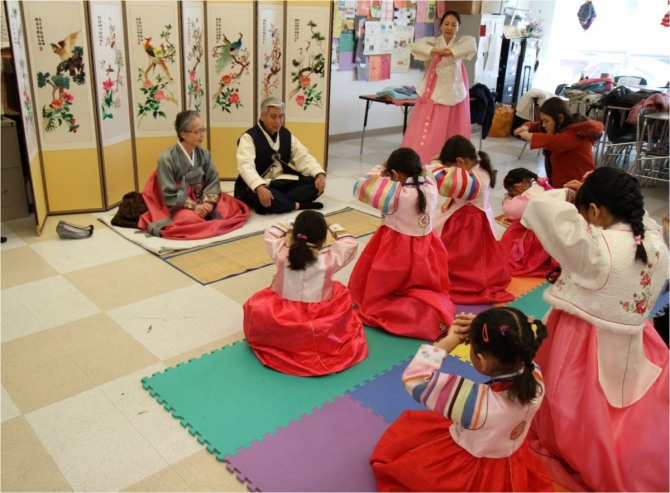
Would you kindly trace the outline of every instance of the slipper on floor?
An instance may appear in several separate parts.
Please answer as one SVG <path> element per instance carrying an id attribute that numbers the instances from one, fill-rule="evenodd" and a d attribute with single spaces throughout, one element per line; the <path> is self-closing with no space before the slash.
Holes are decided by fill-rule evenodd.
<path id="1" fill-rule="evenodd" d="M 60 239 L 84 239 L 89 237 L 93 234 L 94 226 L 90 225 L 85 227 L 80 226 L 64 221 L 60 221 L 56 227 L 56 231 Z"/>

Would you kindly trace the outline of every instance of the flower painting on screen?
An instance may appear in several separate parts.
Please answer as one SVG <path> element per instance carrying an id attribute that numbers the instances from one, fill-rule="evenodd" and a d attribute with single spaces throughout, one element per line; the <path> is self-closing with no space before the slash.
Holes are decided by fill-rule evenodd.
<path id="1" fill-rule="evenodd" d="M 46 132 L 52 132 L 64 125 L 68 127 L 68 132 L 76 133 L 79 127 L 73 111 L 75 97 L 69 90 L 72 84 L 84 85 L 86 78 L 86 74 L 84 68 L 83 47 L 77 44 L 80 31 L 68 34 L 65 38 L 50 43 L 51 50 L 58 60 L 54 61 L 55 67 L 54 73 L 38 71 L 37 76 L 37 88 L 49 88 L 51 92 L 51 101 L 48 105 L 44 105 L 42 109 L 43 124 Z"/>
<path id="2" fill-rule="evenodd" d="M 306 23 L 310 33 L 304 45 L 298 48 L 297 55 L 292 58 L 290 70 L 291 80 L 294 86 L 287 98 L 293 99 L 296 104 L 305 111 L 311 106 L 323 108 L 323 97 L 325 85 L 325 58 L 324 54 L 326 38 L 320 31 L 314 21 L 310 20 Z"/>
<path id="3" fill-rule="evenodd" d="M 231 41 L 225 33 L 222 33 L 221 43 L 212 48 L 211 55 L 214 61 L 215 70 L 218 77 L 218 88 L 212 97 L 214 106 L 219 108 L 223 111 L 230 113 L 232 107 L 239 108 L 245 106 L 244 105 L 239 93 L 240 78 L 249 72 L 250 58 L 249 52 L 247 48 L 243 46 L 243 34 L 239 32 L 236 41 Z"/>
<path id="4" fill-rule="evenodd" d="M 138 102 L 138 126 L 147 115 L 155 118 L 168 118 L 161 106 L 166 102 L 177 105 L 177 99 L 174 93 L 176 82 L 168 67 L 175 63 L 176 48 L 171 40 L 172 26 L 168 23 L 157 39 L 153 36 L 144 37 L 143 47 L 148 59 L 144 68 L 138 68 L 136 81 L 141 82 L 140 91 L 145 98 L 144 102 Z"/>

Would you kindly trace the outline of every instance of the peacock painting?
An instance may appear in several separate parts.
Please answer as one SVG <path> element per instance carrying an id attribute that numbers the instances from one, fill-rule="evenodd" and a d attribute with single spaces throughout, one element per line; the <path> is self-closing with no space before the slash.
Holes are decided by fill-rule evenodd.
<path id="1" fill-rule="evenodd" d="M 249 73 L 250 58 L 248 49 L 243 46 L 243 34 L 238 32 L 239 38 L 232 43 L 225 33 L 222 33 L 221 44 L 214 46 L 211 51 L 218 80 L 218 87 L 212 98 L 215 107 L 219 107 L 224 112 L 231 113 L 231 108 L 239 108 L 244 106 L 239 95 L 239 90 L 240 78 L 245 74 Z"/>

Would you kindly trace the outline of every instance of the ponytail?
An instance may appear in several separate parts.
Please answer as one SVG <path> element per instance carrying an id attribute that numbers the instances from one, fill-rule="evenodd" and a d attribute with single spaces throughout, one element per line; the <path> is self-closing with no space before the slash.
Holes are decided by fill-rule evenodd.
<path id="1" fill-rule="evenodd" d="M 534 366 L 533 360 L 542 342 L 547 336 L 547 328 L 542 322 L 526 316 L 522 311 L 512 307 L 501 307 L 487 310 L 479 314 L 471 324 L 469 336 L 473 351 L 477 354 L 485 353 L 496 359 L 503 368 L 509 368 L 510 373 L 521 369 L 519 376 L 512 381 L 508 391 L 510 397 L 516 399 L 523 404 L 527 404 L 541 394 L 542 387 L 533 374 Z"/>
<path id="2" fill-rule="evenodd" d="M 417 211 L 420 215 L 426 212 L 427 201 L 424 193 L 422 189 L 420 180 L 423 175 L 423 168 L 420 156 L 412 148 L 401 147 L 392 152 L 387 161 L 386 167 L 389 172 L 392 170 L 402 173 L 408 177 L 411 177 L 418 193 Z"/>
<path id="3" fill-rule="evenodd" d="M 497 170 L 493 169 L 489 155 L 484 151 L 479 151 L 479 160 L 480 158 L 479 166 L 490 175 L 490 188 L 494 188 L 495 186 L 497 174 Z"/>
<path id="4" fill-rule="evenodd" d="M 289 262 L 288 265 L 291 270 L 305 270 L 308 266 L 316 261 L 319 247 L 325 241 L 327 233 L 327 226 L 325 218 L 322 213 L 312 210 L 305 210 L 296 217 L 293 229 L 291 233 L 291 243 L 289 247 L 288 258 Z"/>
<path id="5" fill-rule="evenodd" d="M 645 213 L 643 196 L 637 179 L 621 169 L 609 167 L 602 167 L 595 170 L 586 178 L 580 187 L 575 198 L 575 206 L 580 210 L 587 210 L 591 202 L 599 207 L 605 207 L 617 220 L 630 225 L 636 245 L 635 259 L 647 264 L 648 258 L 643 242 L 645 231 L 643 220 Z"/>

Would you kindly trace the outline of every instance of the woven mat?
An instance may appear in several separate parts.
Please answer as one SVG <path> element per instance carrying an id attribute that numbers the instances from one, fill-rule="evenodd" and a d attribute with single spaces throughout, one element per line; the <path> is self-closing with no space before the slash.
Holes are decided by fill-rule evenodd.
<path id="1" fill-rule="evenodd" d="M 268 255 L 265 245 L 262 231 L 240 238 L 235 238 L 225 242 L 164 256 L 163 260 L 203 285 L 208 284 L 266 266 L 272 263 Z M 346 208 L 326 215 L 330 222 L 340 224 L 356 237 L 360 237 L 373 233 L 380 225 L 379 217 L 350 208 Z M 330 235 L 327 245 L 333 241 Z"/>

